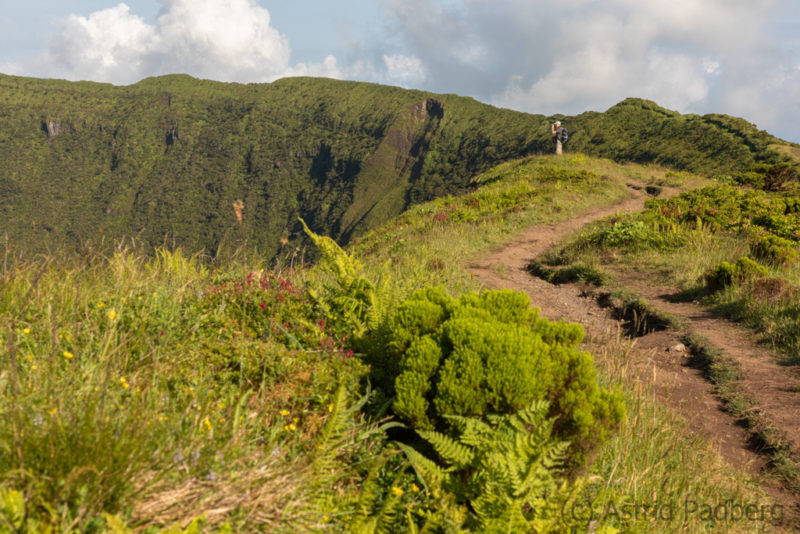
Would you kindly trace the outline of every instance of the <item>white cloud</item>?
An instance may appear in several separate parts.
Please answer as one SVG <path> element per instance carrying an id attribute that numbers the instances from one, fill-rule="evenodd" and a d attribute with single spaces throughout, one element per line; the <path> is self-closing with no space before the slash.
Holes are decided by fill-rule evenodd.
<path id="1" fill-rule="evenodd" d="M 786 133 L 786 112 L 797 109 L 798 68 L 781 69 L 780 64 L 796 64 L 800 46 L 791 38 L 797 27 L 780 33 L 774 29 L 776 22 L 798 17 L 799 5 L 793 0 L 573 0 L 569 2 L 517 0 L 384 0 L 392 41 L 403 44 L 394 48 L 418 58 L 427 75 L 425 82 L 428 90 L 467 94 L 505 107 L 537 113 L 578 113 L 589 109 L 602 110 L 629 96 L 651 99 L 666 107 L 684 112 L 718 112 L 742 116 L 779 134 Z M 793 139 L 800 139 L 800 126 L 796 126 Z M 791 121 L 800 125 L 800 112 Z"/>
<path id="2" fill-rule="evenodd" d="M 125 3 L 84 16 L 71 15 L 63 21 L 60 32 L 54 37 L 49 52 L 33 67 L 37 74 L 126 84 L 148 76 L 172 73 L 187 73 L 198 77 L 241 82 L 265 82 L 289 75 L 337 76 L 341 74 L 333 57 L 329 56 L 321 63 L 290 64 L 290 46 L 287 38 L 270 25 L 270 13 L 252 0 L 160 0 L 162 10 L 153 25 L 147 24 L 142 18 L 131 13 Z"/>
<path id="3" fill-rule="evenodd" d="M 527 87 L 512 77 L 503 93 L 495 96 L 495 102 L 512 107 L 540 111 L 580 112 L 592 106 L 605 107 L 630 95 L 654 100 L 666 107 L 687 111 L 704 104 L 711 95 L 713 79 L 709 76 L 720 72 L 726 62 L 735 61 L 742 51 L 756 48 L 764 2 L 737 3 L 693 0 L 654 0 L 647 2 L 628 0 L 598 1 L 585 1 L 579 11 L 555 13 L 559 35 L 567 35 L 554 46 L 539 47 L 539 51 L 552 57 L 550 64 Z M 745 28 L 732 38 L 731 28 Z"/>
<path id="4" fill-rule="evenodd" d="M 128 5 L 120 4 L 115 7 L 96 12 L 87 17 L 71 15 L 63 22 L 61 33 L 56 36 L 46 57 L 42 60 L 44 69 L 52 68 L 55 74 L 74 79 L 87 79 L 103 81 L 111 81 L 125 77 L 142 69 L 145 58 L 143 52 L 157 45 L 158 37 L 153 27 L 147 25 L 141 18 L 131 14 Z"/>
<path id="5" fill-rule="evenodd" d="M 424 68 L 420 59 L 414 56 L 410 57 L 401 55 L 384 55 L 382 57 L 386 72 L 387 79 L 391 80 L 406 86 L 420 83 L 424 81 L 426 74 Z"/>
<path id="6" fill-rule="evenodd" d="M 720 72 L 720 63 L 709 58 L 703 58 L 703 67 L 706 73 L 711 74 L 716 74 Z"/>

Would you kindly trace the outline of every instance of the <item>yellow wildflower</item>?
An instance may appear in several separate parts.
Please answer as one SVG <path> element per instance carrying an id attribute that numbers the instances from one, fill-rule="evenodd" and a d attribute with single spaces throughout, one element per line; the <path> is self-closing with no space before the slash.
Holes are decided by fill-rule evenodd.
<path id="1" fill-rule="evenodd" d="M 333 411 L 334 405 L 335 404 L 331 403 L 328 406 L 328 411 L 331 412 Z"/>
<path id="2" fill-rule="evenodd" d="M 293 423 L 291 423 L 284 426 L 284 430 L 291 431 L 295 431 L 296 429 L 296 425 Z"/>
<path id="3" fill-rule="evenodd" d="M 279 412 L 281 416 L 287 416 L 291 413 L 288 410 L 284 409 Z"/>
<path id="4" fill-rule="evenodd" d="M 207 431 L 211 432 L 213 428 L 211 423 L 208 417 L 206 417 L 203 422 L 203 424 L 205 427 Z"/>
<path id="5" fill-rule="evenodd" d="M 26 334 L 26 335 L 31 333 L 31 329 L 27 327 L 23 329 L 23 333 Z"/>
<path id="6" fill-rule="evenodd" d="M 296 423 L 300 420 L 299 419 L 298 417 L 294 417 L 293 420 L 294 423 Z"/>
<path id="7" fill-rule="evenodd" d="M 98 303 L 98 308 L 102 309 L 106 305 L 102 301 Z"/>
<path id="8" fill-rule="evenodd" d="M 48 413 L 52 416 L 56 414 L 57 412 L 57 408 L 54 407 L 54 408 Z"/>
<path id="9" fill-rule="evenodd" d="M 62 354 L 64 358 L 68 359 L 68 360 L 73 358 L 74 356 L 71 352 L 67 351 L 64 351 Z"/>
<path id="10" fill-rule="evenodd" d="M 120 377 L 119 382 L 120 380 L 120 383 L 124 389 L 128 389 L 130 386 L 125 377 Z"/>
<path id="11" fill-rule="evenodd" d="M 108 319 L 112 321 L 116 318 L 117 314 L 115 310 L 112 309 L 108 311 L 107 314 Z"/>
<path id="12" fill-rule="evenodd" d="M 37 368 L 37 364 L 36 366 L 35 364 L 31 366 L 31 370 L 36 370 Z"/>
<path id="13" fill-rule="evenodd" d="M 411 488 L 413 492 L 419 492 L 420 490 L 420 489 L 416 484 L 412 483 Z"/>
<path id="14" fill-rule="evenodd" d="M 396 486 L 393 486 L 392 489 L 393 494 L 399 497 L 400 496 L 401 496 L 404 494 L 404 490 Z"/>

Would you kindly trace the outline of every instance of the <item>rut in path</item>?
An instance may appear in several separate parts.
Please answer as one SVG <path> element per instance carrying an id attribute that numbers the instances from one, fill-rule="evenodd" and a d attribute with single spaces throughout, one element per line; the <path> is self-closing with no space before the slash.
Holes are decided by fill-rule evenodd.
<path id="1" fill-rule="evenodd" d="M 640 191 L 631 190 L 631 198 L 615 206 L 593 210 L 579 217 L 560 223 L 529 228 L 503 248 L 475 260 L 470 267 L 471 273 L 489 289 L 510 288 L 527 292 L 544 317 L 554 320 L 561 319 L 582 324 L 587 334 L 585 344 L 588 351 L 598 354 L 599 343 L 622 324 L 593 299 L 587 298 L 581 288 L 573 284 L 553 285 L 527 273 L 527 264 L 570 234 L 591 222 L 616 213 L 643 210 L 644 197 Z M 637 338 L 632 364 L 639 368 L 641 377 L 648 377 L 660 399 L 687 418 L 692 429 L 712 443 L 729 463 L 758 475 L 769 460 L 754 451 L 747 432 L 734 417 L 723 411 L 721 403 L 701 370 L 690 366 L 687 355 L 665 350 L 680 341 L 681 333 L 664 330 Z M 744 376 L 744 387 L 770 420 L 789 436 L 796 449 L 800 441 L 800 369 L 776 365 L 774 356 L 752 341 L 752 336 L 730 321 L 714 316 L 695 304 L 670 302 L 669 294 L 678 290 L 651 287 L 643 273 L 628 285 L 660 308 L 685 318 L 691 329 L 705 336 L 710 342 L 741 363 Z M 764 487 L 777 500 L 796 507 L 798 497 L 776 487 Z"/>

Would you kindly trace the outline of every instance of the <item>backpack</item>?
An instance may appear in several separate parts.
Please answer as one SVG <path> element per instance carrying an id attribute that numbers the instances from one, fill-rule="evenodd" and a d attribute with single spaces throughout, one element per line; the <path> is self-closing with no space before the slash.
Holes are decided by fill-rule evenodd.
<path id="1" fill-rule="evenodd" d="M 568 130 L 566 128 L 562 127 L 560 132 L 558 138 L 561 142 L 563 145 L 568 140 L 569 136 Z"/>

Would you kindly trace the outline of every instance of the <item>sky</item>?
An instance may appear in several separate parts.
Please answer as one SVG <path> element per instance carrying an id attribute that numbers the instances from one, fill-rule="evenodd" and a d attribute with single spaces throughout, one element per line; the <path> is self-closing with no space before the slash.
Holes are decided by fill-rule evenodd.
<path id="1" fill-rule="evenodd" d="M 681 113 L 723 113 L 741 117 L 786 140 L 800 142 L 800 1 L 791 0 L 345 0 L 46 0 L 6 1 L 0 13 L 0 73 L 128 85 L 149 76 L 180 73 L 221 81 L 268 82 L 287 76 L 306 75 L 375 82 L 442 93 L 457 93 L 497 106 L 546 115 L 602 111 L 627 97 L 647 98 Z"/>

